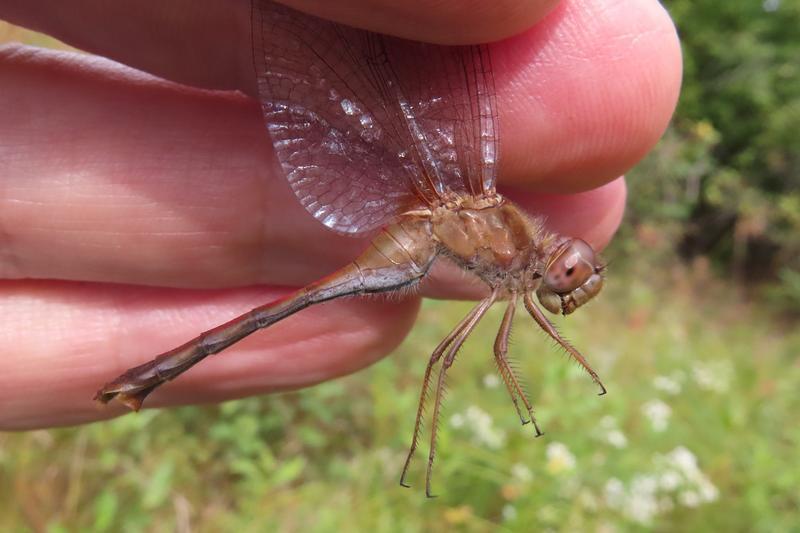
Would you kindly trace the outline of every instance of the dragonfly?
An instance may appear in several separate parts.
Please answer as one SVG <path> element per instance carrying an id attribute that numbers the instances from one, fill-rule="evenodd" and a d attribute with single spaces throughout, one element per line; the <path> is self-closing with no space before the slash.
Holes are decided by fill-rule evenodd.
<path id="1" fill-rule="evenodd" d="M 528 215 L 496 191 L 500 133 L 490 45 L 445 46 L 414 42 L 326 21 L 265 0 L 252 1 L 252 47 L 258 94 L 268 134 L 285 176 L 300 203 L 316 219 L 336 233 L 373 236 L 366 250 L 343 268 L 279 300 L 258 307 L 130 370 L 100 388 L 95 399 L 105 404 L 114 399 L 138 411 L 146 397 L 158 387 L 247 336 L 308 307 L 345 296 L 405 292 L 425 279 L 435 261 L 448 261 L 477 277 L 487 288 L 486 294 L 433 350 L 425 370 L 410 448 L 399 481 L 405 487 L 410 464 L 422 438 L 422 420 L 430 390 L 434 391 L 425 491 L 429 497 L 442 399 L 447 373 L 468 336 L 493 305 L 503 302 L 506 308 L 493 347 L 494 359 L 522 424 L 532 423 L 537 436 L 542 435 L 532 405 L 508 359 L 509 334 L 519 301 L 540 328 L 578 362 L 605 395 L 601 380 L 580 352 L 563 338 L 539 306 L 552 313 L 568 315 L 599 293 L 604 283 L 605 263 L 587 242 L 548 231 L 542 219 Z"/>

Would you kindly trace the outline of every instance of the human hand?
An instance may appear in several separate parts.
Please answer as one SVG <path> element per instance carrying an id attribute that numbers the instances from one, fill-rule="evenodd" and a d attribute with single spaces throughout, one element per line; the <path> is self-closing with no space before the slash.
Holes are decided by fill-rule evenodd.
<path id="1" fill-rule="evenodd" d="M 122 407 L 97 408 L 91 398 L 98 387 L 121 372 L 247 310 L 287 293 L 275 286 L 301 285 L 332 271 L 354 257 L 366 243 L 330 233 L 308 215 L 293 196 L 275 162 L 256 102 L 240 94 L 197 89 L 238 89 L 252 96 L 254 87 L 249 36 L 249 1 L 212 0 L 141 3 L 18 1 L 0 3 L 0 17 L 56 36 L 74 45 L 193 88 L 168 82 L 92 56 L 41 51 L 12 45 L 0 50 L 0 271 L 0 329 L 6 348 L 0 362 L 0 428 L 15 429 L 74 424 L 118 415 Z M 453 43 L 499 39 L 536 23 L 535 27 L 493 48 L 501 121 L 501 185 L 519 188 L 507 194 L 523 206 L 548 217 L 551 228 L 564 234 L 579 236 L 600 247 L 609 241 L 623 215 L 625 188 L 621 175 L 651 148 L 665 128 L 674 107 L 680 83 L 680 54 L 673 26 L 658 2 L 591 0 L 563 2 L 547 14 L 553 2 L 527 1 L 489 3 L 454 0 L 424 12 L 417 1 L 360 9 L 365 0 L 336 4 L 343 21 L 406 36 Z M 207 402 L 309 385 L 354 371 L 393 351 L 413 324 L 419 299 L 399 301 L 345 300 L 310 309 L 249 338 L 148 397 L 149 407 Z M 429 293 L 445 297 L 461 294 L 444 273 L 426 287 Z M 296 0 L 310 8 L 324 9 L 329 3 Z"/>

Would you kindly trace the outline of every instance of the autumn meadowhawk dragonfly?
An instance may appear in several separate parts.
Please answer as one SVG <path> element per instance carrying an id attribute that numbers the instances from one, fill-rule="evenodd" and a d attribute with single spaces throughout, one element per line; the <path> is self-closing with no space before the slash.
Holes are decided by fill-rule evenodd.
<path id="1" fill-rule="evenodd" d="M 333 231 L 348 234 L 375 233 L 369 247 L 348 266 L 277 301 L 261 306 L 127 372 L 105 385 L 95 397 L 104 404 L 115 398 L 137 411 L 148 394 L 210 355 L 218 353 L 257 330 L 269 326 L 309 306 L 344 296 L 402 291 L 421 282 L 436 259 L 449 260 L 486 283 L 489 295 L 478 303 L 433 351 L 425 372 L 412 442 L 401 478 L 402 485 L 421 436 L 421 423 L 429 388 L 434 387 L 430 448 L 426 478 L 428 496 L 443 389 L 447 371 L 467 337 L 493 304 L 506 301 L 506 309 L 494 345 L 494 358 L 522 423 L 532 422 L 537 435 L 541 434 L 531 405 L 507 359 L 508 338 L 517 303 L 521 300 L 534 321 L 585 369 L 604 394 L 606 389 L 582 355 L 560 336 L 533 298 L 551 313 L 569 314 L 597 294 L 602 287 L 604 264 L 587 242 L 547 232 L 542 220 L 530 217 L 496 192 L 499 127 L 489 45 L 447 47 L 412 42 L 331 23 L 266 1 L 253 0 L 253 56 L 263 114 L 277 157 L 296 196 L 309 213 Z"/>

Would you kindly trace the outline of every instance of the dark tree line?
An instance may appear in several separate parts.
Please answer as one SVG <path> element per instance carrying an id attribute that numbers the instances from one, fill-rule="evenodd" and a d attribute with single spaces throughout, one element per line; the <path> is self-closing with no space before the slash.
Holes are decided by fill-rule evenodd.
<path id="1" fill-rule="evenodd" d="M 669 0 L 664 3 L 675 20 L 682 42 L 684 57 L 684 81 L 678 109 L 671 128 L 658 148 L 636 171 L 631 183 L 630 217 L 635 222 L 655 224 L 665 229 L 683 256 L 709 255 L 724 271 L 745 280 L 778 280 L 787 302 L 800 307 L 800 0 Z"/>

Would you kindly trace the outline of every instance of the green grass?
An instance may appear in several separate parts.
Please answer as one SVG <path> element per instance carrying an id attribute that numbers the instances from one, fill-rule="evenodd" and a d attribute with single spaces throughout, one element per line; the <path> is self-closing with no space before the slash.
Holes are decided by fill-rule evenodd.
<path id="1" fill-rule="evenodd" d="M 531 426 L 520 426 L 507 393 L 495 375 L 490 346 L 502 309 L 493 309 L 452 367 L 434 477 L 435 500 L 424 498 L 425 445 L 411 471 L 412 490 L 398 487 L 398 479 L 410 438 L 421 377 L 429 352 L 471 305 L 466 303 L 427 302 L 414 333 L 394 355 L 355 376 L 294 393 L 230 402 L 220 406 L 144 412 L 88 427 L 0 435 L 0 528 L 4 531 L 222 531 L 333 531 L 337 530 L 414 531 L 447 528 L 463 531 L 531 531 L 632 531 L 649 529 L 691 531 L 798 531 L 797 510 L 800 506 L 800 366 L 798 362 L 800 335 L 776 323 L 779 318 L 736 295 L 732 288 L 683 269 L 642 265 L 612 277 L 607 291 L 585 309 L 560 322 L 562 330 L 591 360 L 610 391 L 604 398 L 581 370 L 548 342 L 523 312 L 517 315 L 511 352 L 532 395 L 545 436 L 535 440 Z"/>

